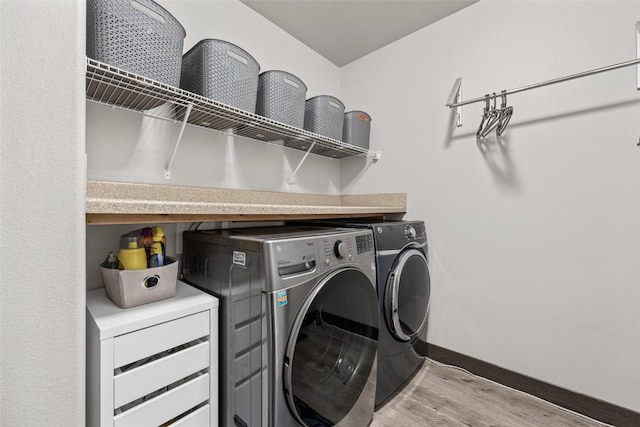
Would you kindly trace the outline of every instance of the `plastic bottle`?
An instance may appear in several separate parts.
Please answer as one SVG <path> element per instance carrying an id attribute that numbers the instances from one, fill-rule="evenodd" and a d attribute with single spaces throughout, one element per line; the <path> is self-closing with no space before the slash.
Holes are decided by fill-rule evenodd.
<path id="1" fill-rule="evenodd" d="M 152 228 L 150 227 L 145 227 L 137 231 L 139 237 L 139 241 L 141 245 L 145 250 L 147 258 L 151 257 L 150 256 L 150 248 L 153 241 Z"/>
<path id="2" fill-rule="evenodd" d="M 127 242 L 127 249 L 137 249 L 138 247 L 138 239 L 134 236 L 130 237 L 128 237 Z"/>
<path id="3" fill-rule="evenodd" d="M 155 241 L 151 244 L 150 251 L 151 254 L 149 260 L 149 268 L 159 267 L 164 265 L 164 257 L 162 245 L 160 241 Z"/>
<path id="4" fill-rule="evenodd" d="M 145 269 L 147 266 L 147 257 L 144 248 L 138 247 L 138 238 L 135 236 L 128 237 L 127 248 L 121 248 L 118 253 L 118 258 L 120 265 L 120 269 L 134 270 L 137 269 Z"/>
<path id="5" fill-rule="evenodd" d="M 120 248 L 129 248 L 129 244 L 134 238 L 137 242 L 137 248 L 144 248 L 146 253 L 147 259 L 150 254 L 150 246 L 153 240 L 152 237 L 152 231 L 151 227 L 144 227 L 144 228 L 133 230 L 127 233 L 122 235 L 120 241 Z"/>
<path id="6" fill-rule="evenodd" d="M 117 258 L 114 253 L 111 250 L 103 263 L 103 267 L 105 268 L 112 269 L 118 269 L 119 267 L 119 262 Z"/>
<path id="7" fill-rule="evenodd" d="M 162 227 L 156 226 L 151 227 L 152 241 L 150 248 L 149 267 L 157 267 L 161 266 L 165 264 L 166 248 L 165 249 L 166 240 L 165 236 L 164 231 Z"/>
<path id="8" fill-rule="evenodd" d="M 158 226 L 155 226 L 151 228 L 152 234 L 152 238 L 153 242 L 159 242 L 161 243 L 162 251 L 163 256 L 166 256 L 166 239 L 164 231 L 162 227 Z"/>

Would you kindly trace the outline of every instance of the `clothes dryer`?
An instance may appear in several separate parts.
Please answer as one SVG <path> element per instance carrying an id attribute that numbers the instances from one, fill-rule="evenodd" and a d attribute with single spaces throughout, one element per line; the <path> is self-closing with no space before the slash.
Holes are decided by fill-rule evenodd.
<path id="1" fill-rule="evenodd" d="M 313 227 L 274 227 L 270 228 L 217 231 L 190 231 L 184 233 L 184 279 L 209 292 L 223 296 L 221 326 L 221 426 L 321 427 L 332 426 L 359 427 L 368 425 L 373 418 L 377 368 L 377 352 L 380 320 L 375 285 L 376 272 L 372 231 L 368 229 L 349 229 L 341 230 Z M 255 299 L 256 283 L 260 286 L 259 305 Z"/>
<path id="2" fill-rule="evenodd" d="M 380 408 L 401 390 L 411 378 L 421 365 L 426 357 L 427 316 L 429 307 L 431 286 L 428 259 L 428 253 L 426 229 L 423 221 L 388 221 L 362 222 L 327 221 L 314 224 L 335 227 L 365 228 L 373 231 L 377 270 L 377 289 L 381 319 L 381 324 L 378 354 L 378 369 L 376 399 L 376 408 Z"/>

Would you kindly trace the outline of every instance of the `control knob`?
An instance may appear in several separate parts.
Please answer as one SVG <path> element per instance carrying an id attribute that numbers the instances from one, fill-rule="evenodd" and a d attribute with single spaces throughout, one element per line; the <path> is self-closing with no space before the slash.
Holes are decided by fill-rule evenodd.
<path id="1" fill-rule="evenodd" d="M 343 241 L 339 240 L 337 240 L 334 245 L 334 252 L 337 258 L 339 259 L 343 259 L 347 254 L 347 250 L 346 245 Z"/>
<path id="2" fill-rule="evenodd" d="M 409 240 L 415 240 L 417 236 L 416 230 L 411 226 L 407 226 L 405 229 L 405 237 Z"/>

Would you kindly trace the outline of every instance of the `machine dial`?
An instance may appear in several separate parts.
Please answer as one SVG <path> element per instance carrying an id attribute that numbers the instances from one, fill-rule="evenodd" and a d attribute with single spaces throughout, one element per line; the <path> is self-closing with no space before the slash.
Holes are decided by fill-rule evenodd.
<path id="1" fill-rule="evenodd" d="M 416 230 L 411 226 L 407 226 L 404 231 L 405 231 L 405 237 L 409 240 L 415 240 L 417 236 Z"/>
<path id="2" fill-rule="evenodd" d="M 339 240 L 337 240 L 334 245 L 334 252 L 337 258 L 339 259 L 343 259 L 347 254 L 347 250 L 346 245 L 343 241 Z"/>

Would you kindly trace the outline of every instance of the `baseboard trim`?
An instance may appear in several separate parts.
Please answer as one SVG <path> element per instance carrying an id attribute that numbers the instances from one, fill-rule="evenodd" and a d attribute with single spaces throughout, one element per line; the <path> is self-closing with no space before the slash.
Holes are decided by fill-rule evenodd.
<path id="1" fill-rule="evenodd" d="M 435 361 L 460 367 L 482 377 L 535 396 L 560 406 L 582 414 L 605 423 L 620 427 L 635 427 L 640 426 L 640 413 L 582 394 L 578 393 L 517 373 L 469 356 L 429 343 L 427 347 L 427 356 Z"/>

